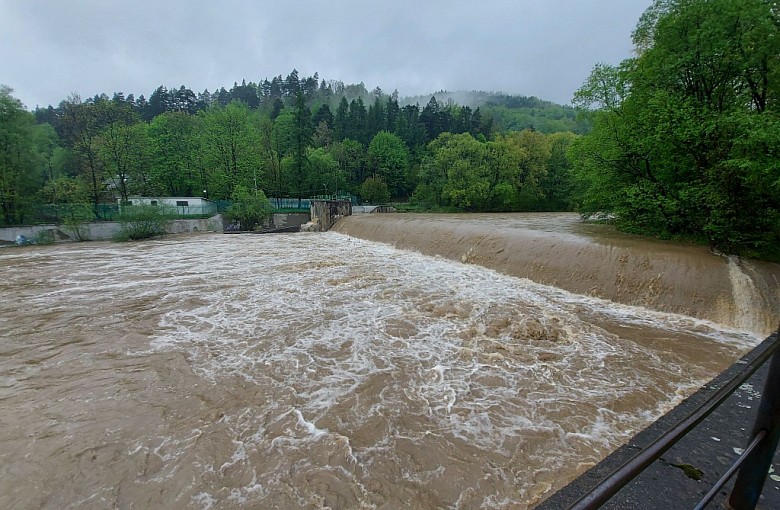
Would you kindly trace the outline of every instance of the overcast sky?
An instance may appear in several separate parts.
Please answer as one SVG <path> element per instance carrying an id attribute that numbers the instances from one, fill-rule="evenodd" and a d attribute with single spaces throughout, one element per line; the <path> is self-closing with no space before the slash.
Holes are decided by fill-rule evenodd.
<path id="1" fill-rule="evenodd" d="M 0 83 L 10 86 L 27 107 L 56 105 L 74 91 L 85 98 L 100 93 L 124 92 L 148 97 L 157 86 L 178 87 L 183 84 L 196 92 L 230 87 L 243 79 L 255 82 L 297 69 L 302 77 L 318 72 L 321 78 L 364 83 L 369 90 L 377 86 L 388 92 L 397 89 L 401 96 L 425 94 L 439 90 L 486 90 L 538 97 L 566 104 L 597 62 L 619 63 L 631 53 L 630 33 L 652 0 L 336 0 L 321 1 L 155 0 L 0 0 Z"/>

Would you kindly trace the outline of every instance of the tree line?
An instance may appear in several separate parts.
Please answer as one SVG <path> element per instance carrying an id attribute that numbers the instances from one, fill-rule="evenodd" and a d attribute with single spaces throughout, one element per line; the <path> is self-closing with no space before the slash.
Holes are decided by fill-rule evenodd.
<path id="1" fill-rule="evenodd" d="M 286 79 L 279 77 L 256 84 L 243 82 L 229 91 L 195 94 L 188 89 L 157 88 L 148 99 L 120 93 L 98 95 L 84 100 L 73 94 L 58 105 L 27 112 L 6 86 L 0 92 L 1 114 L 0 135 L 3 165 L 0 169 L 0 194 L 4 224 L 24 222 L 32 205 L 89 203 L 98 215 L 100 204 L 128 200 L 128 196 L 206 196 L 211 199 L 229 199 L 237 189 L 262 191 L 269 197 L 297 197 L 348 192 L 373 202 L 412 201 L 420 207 L 467 210 L 515 210 L 519 208 L 568 207 L 557 189 L 543 190 L 547 164 L 563 168 L 565 145 L 574 135 L 556 137 L 533 131 L 523 134 L 502 134 L 490 115 L 448 99 L 443 105 L 432 96 L 425 106 L 399 103 L 398 93 L 386 94 L 378 88 L 368 93 L 363 84 L 345 86 L 340 82 L 318 81 L 317 75 L 300 79 L 294 69 Z M 441 170 L 433 170 L 455 145 L 463 145 L 462 152 L 473 152 L 474 169 L 451 177 L 459 183 L 443 189 Z M 489 176 L 485 168 L 493 154 L 501 164 L 517 166 Z M 488 178 L 486 196 L 473 190 L 486 186 L 480 180 Z M 500 191 L 501 202 L 491 203 L 496 188 Z M 475 149 L 478 145 L 484 153 L 481 160 Z"/>

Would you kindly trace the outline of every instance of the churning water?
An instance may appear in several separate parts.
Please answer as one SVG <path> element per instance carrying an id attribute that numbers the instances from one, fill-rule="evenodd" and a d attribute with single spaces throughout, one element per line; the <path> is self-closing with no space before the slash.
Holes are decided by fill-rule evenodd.
<path id="1" fill-rule="evenodd" d="M 331 232 L 280 236 L 196 235 L 128 245 L 92 243 L 2 250 L 0 258 L 0 508 L 528 508 L 596 462 L 758 342 L 761 336 L 702 320 L 580 296 L 480 267 L 423 255 Z"/>

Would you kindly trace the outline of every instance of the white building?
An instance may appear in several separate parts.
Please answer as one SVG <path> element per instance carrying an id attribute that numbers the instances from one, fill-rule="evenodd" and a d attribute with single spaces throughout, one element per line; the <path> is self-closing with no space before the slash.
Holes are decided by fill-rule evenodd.
<path id="1" fill-rule="evenodd" d="M 142 205 L 165 206 L 175 208 L 177 214 L 182 215 L 197 215 L 216 214 L 217 210 L 216 203 L 202 197 L 150 197 L 130 196 L 127 201 L 132 205 Z"/>

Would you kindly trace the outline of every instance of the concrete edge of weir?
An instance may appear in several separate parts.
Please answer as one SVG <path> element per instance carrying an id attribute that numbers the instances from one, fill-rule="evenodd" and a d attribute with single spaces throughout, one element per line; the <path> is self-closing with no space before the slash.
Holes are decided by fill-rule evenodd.
<path id="1" fill-rule="evenodd" d="M 667 510 L 692 509 L 731 466 L 748 443 L 769 367 L 768 361 L 710 415 L 601 507 L 607 509 L 662 509 Z M 719 389 L 732 379 L 750 362 L 757 357 L 761 348 L 777 340 L 777 331 L 667 413 L 638 433 L 625 444 L 535 507 L 536 510 L 559 510 L 568 508 L 595 487 L 602 480 L 633 457 L 640 450 L 655 442 L 672 427 L 688 416 Z M 757 508 L 761 509 L 780 508 L 780 451 L 775 453 L 772 468 L 767 477 Z M 734 483 L 733 477 L 710 504 L 709 508 L 729 508 L 727 501 Z"/>

